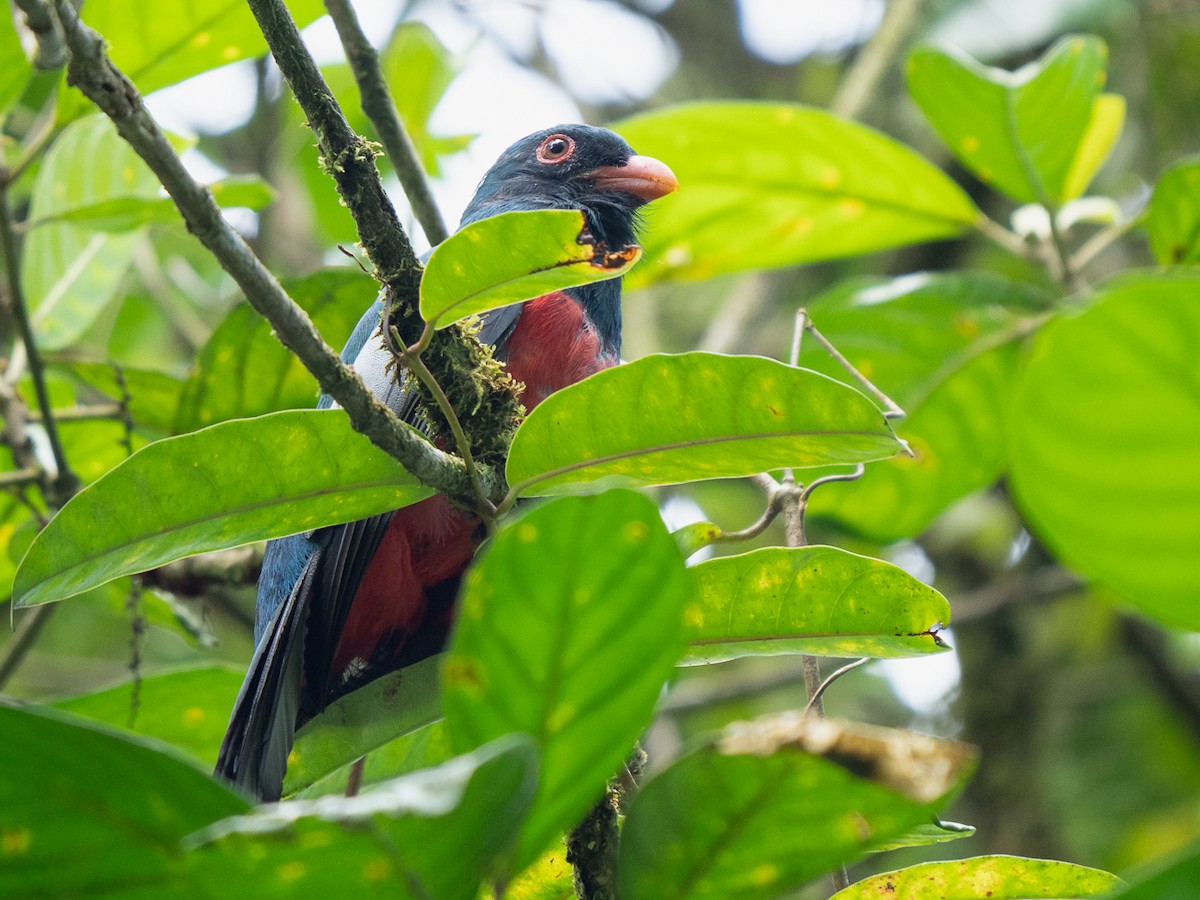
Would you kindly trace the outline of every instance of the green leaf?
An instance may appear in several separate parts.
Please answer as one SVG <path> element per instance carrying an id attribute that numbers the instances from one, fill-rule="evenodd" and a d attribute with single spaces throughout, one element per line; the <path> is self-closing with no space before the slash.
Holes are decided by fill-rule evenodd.
<path id="1" fill-rule="evenodd" d="M 799 548 L 768 548 L 702 562 L 689 569 L 696 594 L 685 615 L 689 662 L 705 663 L 747 656 L 801 653 L 832 656 L 904 657 L 939 652 L 949 648 L 936 636 L 939 629 L 949 623 L 951 608 L 942 595 L 894 565 L 832 547 L 812 546 Z"/>
<path id="2" fill-rule="evenodd" d="M 967 494 L 996 482 L 1006 465 L 1004 416 L 1015 380 L 1020 338 L 1044 313 L 1047 297 L 1032 287 L 991 275 L 966 272 L 947 275 L 921 273 L 890 280 L 852 281 L 819 297 L 808 308 L 814 323 L 850 362 L 904 408 L 909 416 L 896 426 L 914 453 L 870 466 L 858 481 L 827 486 L 811 495 L 809 515 L 832 517 L 875 541 L 888 542 L 920 534 L 943 510 Z M 802 364 L 849 383 L 848 373 L 815 342 L 808 341 L 801 356 Z"/>
<path id="3" fill-rule="evenodd" d="M 469 748 L 513 731 L 533 734 L 542 753 L 537 799 L 518 843 L 518 868 L 533 861 L 560 833 L 575 823 L 599 797 L 606 779 L 618 769 L 649 720 L 661 690 L 683 648 L 682 611 L 689 584 L 678 552 L 650 499 L 624 490 L 594 496 L 563 498 L 533 508 L 500 530 L 467 574 L 444 674 L 443 699 L 448 730 L 456 748 Z"/>
<path id="4" fill-rule="evenodd" d="M 799 468 L 884 459 L 902 448 L 880 411 L 863 394 L 816 373 L 763 358 L 694 352 L 680 355 L 653 355 L 602 372 L 549 396 L 531 412 L 515 434 L 507 464 L 507 480 L 520 494 L 541 495 L 600 489 L 614 482 L 636 485 L 656 485 L 741 476 L 787 467 Z"/>
<path id="5" fill-rule="evenodd" d="M 976 832 L 976 827 L 952 822 L 935 821 L 919 825 L 896 838 L 876 848 L 876 852 L 883 852 L 897 849 L 949 842 L 973 836 Z"/>
<path id="6" fill-rule="evenodd" d="M 958 52 L 919 47 L 908 58 L 908 83 L 912 97 L 948 147 L 979 179 L 1020 202 L 1059 203 L 1072 198 L 1104 159 L 1103 144 L 1112 142 L 1114 108 L 1110 100 L 1094 111 L 1098 93 L 1104 82 L 1107 48 L 1101 39 L 1090 36 L 1072 36 L 1061 39 L 1039 60 L 1013 73 L 986 67 Z"/>
<path id="7" fill-rule="evenodd" d="M 576 210 L 513 211 L 470 224 L 439 245 L 429 259 L 420 286 L 420 313 L 425 320 L 444 327 L 464 318 L 566 288 L 619 277 L 637 262 L 641 254 L 639 247 L 609 248 L 594 241 L 587 230 L 583 214 Z"/>
<path id="8" fill-rule="evenodd" d="M 291 352 L 281 344 L 267 321 L 247 304 L 238 304 L 228 314 L 201 349 L 181 395 L 175 430 L 184 432 L 229 419 L 254 416 L 283 409 L 313 407 L 320 390 L 315 379 Z M 344 343 L 362 314 L 373 302 L 376 286 L 358 270 L 332 269 L 284 282 L 285 289 L 309 315 L 327 343 L 337 347 Z"/>
<path id="9" fill-rule="evenodd" d="M 1015 392 L 1010 441 L 1013 487 L 1018 504 L 1038 534 L 1063 561 L 1093 579 L 1113 587 L 1140 610 L 1170 625 L 1200 630 L 1200 571 L 1195 564 L 1200 540 L 1200 469 L 1195 465 L 1200 439 L 1200 377 L 1195 364 L 1200 337 L 1200 275 L 1182 273 L 1130 278 L 1103 292 L 1083 314 L 1051 322 L 1038 334 Z"/>
<path id="10" fill-rule="evenodd" d="M 64 599 L 125 574 L 140 572 L 179 558 L 354 520 L 414 503 L 432 494 L 395 461 L 354 431 L 341 410 L 281 412 L 255 419 L 237 420 L 149 445 L 70 500 L 36 539 L 17 573 L 14 595 L 21 606 Z"/>
<path id="11" fill-rule="evenodd" d="M 722 273 L 778 267 L 854 255 L 961 234 L 979 215 L 971 200 L 950 178 L 910 149 L 877 132 L 817 109 L 794 105 L 726 102 L 680 105 L 632 117 L 613 126 L 640 152 L 662 159 L 679 178 L 680 192 L 655 203 L 648 214 L 645 264 L 637 269 L 628 283 L 640 285 L 663 279 L 698 280 Z"/>
<path id="12" fill-rule="evenodd" d="M 985 856 L 952 861 L 925 863 L 863 879 L 833 895 L 832 900 L 875 900 L 882 895 L 894 900 L 920 900 L 933 896 L 956 900 L 1034 900 L 1041 897 L 1050 900 L 1078 900 L 1111 896 L 1110 892 L 1124 883 L 1115 875 L 1096 869 L 1063 862 L 1007 856 Z"/>
<path id="13" fill-rule="evenodd" d="M 225 666 L 201 667 L 143 677 L 136 683 L 125 683 L 100 691 L 60 701 L 54 704 L 56 708 L 104 725 L 163 741 L 188 752 L 210 768 L 215 762 L 233 704 L 242 683 L 244 671 Z"/>
<path id="14" fill-rule="evenodd" d="M 779 896 L 923 822 L 972 769 L 973 753 L 964 745 L 895 730 L 850 725 L 791 713 L 728 726 L 721 740 L 685 756 L 645 784 L 634 799 L 623 828 L 619 875 L 623 900 L 736 900 Z"/>
<path id="15" fill-rule="evenodd" d="M 112 197 L 94 202 L 73 205 L 30 223 L 31 228 L 58 222 L 72 222 L 94 231 L 120 233 L 151 224 L 176 224 L 182 221 L 174 202 L 170 197 L 152 198 L 126 195 Z M 215 201 L 224 208 L 235 207 L 262 208 L 274 199 L 275 192 L 266 182 L 255 176 L 242 176 L 221 180 L 207 186 Z"/>
<path id="16" fill-rule="evenodd" d="M 142 233 L 136 231 L 122 234 L 97 233 L 75 224 L 62 222 L 34 228 L 25 244 L 22 265 L 23 285 L 39 345 L 44 350 L 58 350 L 70 344 L 83 334 L 116 294 Z M 65 209 L 124 196 L 156 198 L 160 185 L 154 175 L 118 134 L 106 116 L 96 115 L 69 125 L 54 143 L 41 166 L 33 190 L 29 217 L 31 221 L 50 219 Z"/>
<path id="17" fill-rule="evenodd" d="M 1124 890 L 1115 891 L 1112 895 L 1112 900 L 1186 900 L 1200 881 L 1200 853 L 1194 845 L 1187 855 L 1174 861 L 1153 874 L 1139 880 Z"/>
<path id="18" fill-rule="evenodd" d="M 1193 157 L 1175 164 L 1160 177 L 1150 202 L 1146 223 L 1151 248 L 1158 262 L 1165 265 L 1200 262 L 1200 170 L 1200 157 Z"/>
<path id="19" fill-rule="evenodd" d="M 170 16 L 132 15 L 125 0 L 88 0 L 88 9 L 83 15 L 84 23 L 104 36 L 109 54 L 115 65 L 132 80 L 143 95 L 215 68 L 266 54 L 269 49 L 249 8 L 242 0 L 197 0 L 174 7 Z M 320 0 L 288 0 L 287 6 L 298 27 L 303 28 L 325 13 Z M 59 116 L 71 116 L 88 107 L 87 101 L 72 91 Z"/>
<path id="20" fill-rule="evenodd" d="M 4 125 L 4 117 L 12 103 L 19 98 L 33 70 L 32 66 L 25 52 L 16 29 L 12 9 L 0 11 L 0 59 L 5 60 L 4 65 L 0 67 L 0 125 Z"/>
<path id="21" fill-rule="evenodd" d="M 1126 105 L 1123 97 L 1113 94 L 1100 94 L 1094 99 L 1088 124 L 1068 173 L 1063 190 L 1063 198 L 1069 200 L 1082 196 L 1098 171 L 1107 159 L 1122 130 L 1125 121 Z"/>
<path id="22" fill-rule="evenodd" d="M 142 741 L 121 737 L 60 712 L 0 701 L 0 768 L 5 774 L 0 783 L 0 897 L 62 896 L 85 897 L 141 892 L 139 896 L 155 896 L 155 887 L 178 867 L 180 839 L 215 820 L 248 810 L 248 803 L 189 764 Z"/>
<path id="23" fill-rule="evenodd" d="M 430 28 L 421 22 L 405 21 L 398 24 L 382 54 L 380 62 L 385 78 L 392 90 L 397 110 L 427 172 L 435 177 L 441 173 L 437 158 L 464 149 L 474 139 L 474 135 L 437 136 L 429 133 L 429 119 L 459 70 L 458 65 Z"/>
<path id="24" fill-rule="evenodd" d="M 309 801 L 293 801 L 261 807 L 251 813 L 218 822 L 190 840 L 188 888 L 202 895 L 234 898 L 299 897 L 436 898 L 440 900 L 476 900 L 480 884 L 499 858 L 506 854 L 529 805 L 536 784 L 537 752 L 527 737 L 511 735 L 440 766 L 392 780 L 358 797 L 331 796 Z"/>
<path id="25" fill-rule="evenodd" d="M 284 795 L 291 795 L 398 737 L 412 732 L 441 718 L 440 686 L 438 676 L 442 658 L 435 656 L 378 679 L 336 701 L 298 730 L 288 763 L 283 790 Z"/>

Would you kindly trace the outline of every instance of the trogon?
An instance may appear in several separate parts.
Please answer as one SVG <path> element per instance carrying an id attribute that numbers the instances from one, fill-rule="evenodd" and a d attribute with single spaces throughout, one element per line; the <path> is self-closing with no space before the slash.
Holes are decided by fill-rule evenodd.
<path id="1" fill-rule="evenodd" d="M 449 630 L 458 583 L 481 538 L 478 520 L 439 495 L 399 510 L 268 542 L 258 587 L 255 628 L 256 648 L 220 750 L 216 773 L 264 800 L 279 799 L 295 729 L 337 698 L 379 676 L 440 652 Z M 527 136 L 507 149 L 485 175 L 465 211 L 460 226 L 514 210 L 575 209 L 582 211 L 592 236 L 612 249 L 635 243 L 641 206 L 678 188 L 670 168 L 655 159 L 637 155 L 621 137 L 605 129 L 582 125 L 563 125 Z M 521 400 L 528 410 L 556 390 L 618 363 L 621 346 L 620 278 L 556 292 L 485 314 L 479 334 L 523 389 Z M 420 425 L 416 398 L 396 372 L 381 329 L 383 302 L 377 301 L 362 317 L 341 354 L 374 393 L 405 421 Z M 317 405 L 333 405 L 325 395 Z"/>

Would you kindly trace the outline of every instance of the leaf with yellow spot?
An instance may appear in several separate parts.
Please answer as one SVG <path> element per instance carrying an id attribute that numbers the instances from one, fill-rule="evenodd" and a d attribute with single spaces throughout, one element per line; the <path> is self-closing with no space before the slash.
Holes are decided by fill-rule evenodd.
<path id="1" fill-rule="evenodd" d="M 688 618 L 688 662 L 705 663 L 752 655 L 805 654 L 837 656 L 902 657 L 941 652 L 948 649 L 937 633 L 950 622 L 950 606 L 941 594 L 892 564 L 831 547 L 811 546 L 798 548 L 766 548 L 703 562 L 688 569 L 694 585 L 696 608 Z"/>
<path id="2" fill-rule="evenodd" d="M 414 503 L 433 494 L 390 457 L 352 429 L 346 416 L 339 410 L 308 410 L 276 413 L 255 419 L 236 420 L 150 444 L 72 498 L 37 537 L 19 567 L 14 583 L 14 598 L 19 605 L 32 605 L 65 599 L 127 574 L 145 571 L 175 559 L 351 521 Z"/>
<path id="3" fill-rule="evenodd" d="M 528 415 L 513 440 L 507 465 L 507 479 L 521 495 L 544 495 L 600 489 L 613 484 L 656 485 L 741 476 L 786 467 L 800 468 L 883 459 L 903 449 L 877 407 L 861 393 L 820 374 L 759 357 L 727 356 L 700 352 L 676 355 L 653 355 L 602 372 L 551 395 Z"/>
<path id="4" fill-rule="evenodd" d="M 263 56 L 268 48 L 248 5 L 242 0 L 200 0 L 174 6 L 170 16 L 134 15 L 125 0 L 88 0 L 88 10 L 83 16 L 84 22 L 104 36 L 108 51 L 115 64 L 133 81 L 143 95 L 237 60 Z M 326 12 L 320 0 L 288 0 L 287 7 L 299 27 L 303 28 Z M 60 118 L 72 118 L 88 108 L 87 101 L 76 92 L 69 92 L 61 99 Z"/>
<path id="5" fill-rule="evenodd" d="M 1073 36 L 1062 39 L 1037 60 L 1012 73 L 984 66 L 959 52 L 925 47 L 916 49 L 908 59 L 908 85 L 914 100 L 948 147 L 981 180 L 1018 201 L 1060 204 L 1081 194 L 1111 149 L 1123 120 L 1123 101 L 1099 92 L 1104 82 L 1107 48 L 1098 37 Z"/>
<path id="6" fill-rule="evenodd" d="M 583 214 L 574 210 L 513 211 L 470 224 L 440 244 L 434 251 L 427 264 L 420 286 L 420 312 L 424 319 L 442 328 L 470 316 L 567 288 L 623 276 L 642 256 L 639 246 L 609 247 L 596 241 L 587 230 Z"/>
<path id="7" fill-rule="evenodd" d="M 985 856 L 951 861 L 924 863 L 866 878 L 836 893 L 830 900 L 875 900 L 882 895 L 892 900 L 921 900 L 931 896 L 952 897 L 961 900 L 1078 900 L 1113 897 L 1113 890 L 1124 885 L 1120 878 L 1102 870 L 1058 861 L 1007 856 Z"/>
<path id="8" fill-rule="evenodd" d="M 543 758 L 535 802 L 517 843 L 517 869 L 531 862 L 585 814 L 650 720 L 661 689 L 682 650 L 682 616 L 689 585 L 680 555 L 650 499 L 628 491 L 612 491 L 595 496 L 562 498 L 530 509 L 498 532 L 474 563 L 473 572 L 494 590 L 479 618 L 459 618 L 446 662 L 443 699 L 447 730 L 455 747 L 464 750 L 513 731 L 533 735 Z M 479 691 L 459 674 L 464 663 L 477 668 Z M 469 603 L 479 581 L 469 579 L 463 600 Z M 530 529 L 537 539 L 521 539 Z"/>
<path id="9" fill-rule="evenodd" d="M 673 106 L 629 118 L 612 126 L 639 151 L 663 160 L 679 178 L 680 191 L 653 204 L 645 237 L 646 263 L 632 272 L 626 282 L 636 286 L 660 280 L 694 280 L 724 273 L 773 268 L 844 257 L 958 235 L 972 225 L 978 213 L 970 199 L 947 175 L 909 148 L 876 131 L 811 107 L 763 103 L 712 102 Z"/>

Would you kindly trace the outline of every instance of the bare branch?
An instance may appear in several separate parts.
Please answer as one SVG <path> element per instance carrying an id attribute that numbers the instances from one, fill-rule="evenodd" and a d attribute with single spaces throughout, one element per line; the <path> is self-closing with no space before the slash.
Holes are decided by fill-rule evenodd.
<path id="1" fill-rule="evenodd" d="M 860 54 L 854 65 L 843 80 L 829 108 L 835 115 L 849 119 L 857 118 L 866 106 L 888 67 L 913 29 L 922 0 L 892 0 L 887 5 L 882 23 Z"/>

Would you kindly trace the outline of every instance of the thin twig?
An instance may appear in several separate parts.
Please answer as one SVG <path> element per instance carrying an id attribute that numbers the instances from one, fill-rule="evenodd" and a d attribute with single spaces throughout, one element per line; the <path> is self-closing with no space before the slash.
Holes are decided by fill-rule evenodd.
<path id="1" fill-rule="evenodd" d="M 60 438 L 46 381 L 44 365 L 36 343 L 26 305 L 20 275 L 20 263 L 13 230 L 15 220 L 10 211 L 7 185 L 0 184 L 0 237 L 8 282 L 7 294 L 10 300 L 12 316 L 23 345 L 41 416 L 41 425 L 45 432 L 55 463 L 56 471 L 51 483 L 53 489 L 49 501 L 60 507 L 78 488 L 80 483 L 69 464 Z"/>
<path id="2" fill-rule="evenodd" d="M 1142 221 L 1142 215 L 1135 215 L 1126 220 L 1099 231 L 1081 245 L 1071 259 L 1071 266 L 1074 271 L 1081 272 L 1113 243 Z"/>
<path id="3" fill-rule="evenodd" d="M 122 419 L 125 411 L 120 403 L 109 403 L 108 404 L 78 405 L 54 409 L 53 417 L 57 422 L 72 421 L 85 421 L 107 419 Z M 38 411 L 30 411 L 29 421 L 38 422 L 42 421 L 42 414 Z"/>
<path id="4" fill-rule="evenodd" d="M 40 483 L 46 474 L 39 468 L 30 467 L 12 471 L 0 472 L 0 489 L 10 489 Z"/>
<path id="5" fill-rule="evenodd" d="M 811 693 L 809 701 L 803 713 L 807 714 L 814 709 L 815 705 L 822 703 L 821 697 L 831 684 L 849 672 L 871 661 L 871 657 L 863 657 L 837 669 L 822 681 Z"/>
<path id="6" fill-rule="evenodd" d="M 0 690 L 2 690 L 34 644 L 38 636 L 60 604 L 51 603 L 39 606 L 28 612 L 24 617 L 13 638 L 0 661 Z"/>
<path id="7" fill-rule="evenodd" d="M 355 797 L 360 791 L 364 773 L 366 760 L 365 755 L 355 760 L 351 765 L 349 770 L 346 788 L 344 794 L 347 797 Z"/>
<path id="8" fill-rule="evenodd" d="M 838 364 L 883 405 L 885 418 L 902 418 L 907 414 L 894 401 L 865 376 L 819 332 L 807 314 L 807 310 L 802 308 L 796 313 L 797 327 L 795 332 L 793 357 L 798 359 L 799 335 L 803 331 L 807 331 Z"/>
<path id="9" fill-rule="evenodd" d="M 430 243 L 435 246 L 445 240 L 448 234 L 427 179 L 416 148 L 401 121 L 381 68 L 378 54 L 361 29 L 356 13 L 348 0 L 325 0 L 325 5 L 336 27 L 349 64 L 358 84 L 363 111 L 371 121 L 389 158 L 416 217 Z"/>
<path id="10" fill-rule="evenodd" d="M 984 214 L 980 213 L 975 220 L 974 224 L 978 232 L 1009 252 L 1026 259 L 1037 259 L 1038 255 L 1036 248 L 1027 243 L 1017 234 Z"/>
<path id="11" fill-rule="evenodd" d="M 842 118 L 853 119 L 860 115 L 896 54 L 913 29 L 922 0 L 892 0 L 887 5 L 885 14 L 878 29 L 860 53 L 854 65 L 843 80 L 830 106 L 831 111 Z"/>

